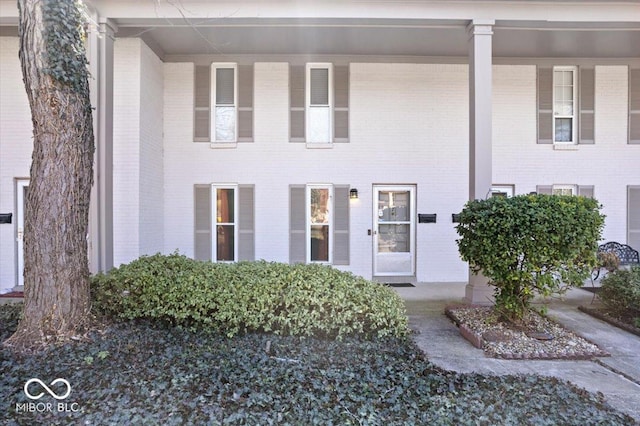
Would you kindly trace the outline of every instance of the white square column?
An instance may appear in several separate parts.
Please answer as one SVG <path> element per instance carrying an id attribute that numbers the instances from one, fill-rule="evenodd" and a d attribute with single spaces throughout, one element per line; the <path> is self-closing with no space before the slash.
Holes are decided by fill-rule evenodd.
<path id="1" fill-rule="evenodd" d="M 484 199 L 490 196 L 492 181 L 492 40 L 494 20 L 473 20 L 467 28 L 469 51 L 469 167 L 469 200 Z M 491 304 L 493 300 L 493 288 L 488 286 L 486 278 L 482 274 L 477 275 L 469 270 L 469 283 L 466 288 L 464 300 L 468 303 L 479 304 Z"/>
<path id="2" fill-rule="evenodd" d="M 89 245 L 89 268 L 92 274 L 101 271 L 105 272 L 113 267 L 113 75 L 114 43 L 117 27 L 112 21 L 105 19 L 98 19 L 97 13 L 94 18 L 98 23 L 95 27 L 91 27 L 88 32 L 89 46 L 88 50 L 90 73 L 90 97 L 94 112 L 93 118 L 94 122 L 95 155 L 94 168 L 94 183 L 91 194 L 88 241 Z"/>

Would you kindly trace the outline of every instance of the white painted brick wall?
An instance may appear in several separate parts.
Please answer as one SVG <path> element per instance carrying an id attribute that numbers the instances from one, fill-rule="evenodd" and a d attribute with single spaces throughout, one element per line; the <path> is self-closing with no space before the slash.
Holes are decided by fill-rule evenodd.
<path id="1" fill-rule="evenodd" d="M 418 185 L 418 212 L 439 214 L 438 224 L 417 225 L 418 278 L 431 281 L 465 281 L 467 268 L 458 259 L 451 214 L 460 210 L 466 198 L 468 157 L 466 153 L 468 102 L 466 65 L 356 64 L 351 65 L 351 143 L 335 144 L 333 149 L 307 149 L 304 144 L 288 143 L 288 64 L 260 63 L 255 65 L 255 142 L 238 144 L 236 149 L 211 149 L 207 143 L 191 143 L 193 67 L 189 64 L 165 64 L 165 251 L 178 250 L 192 256 L 193 246 L 193 183 L 242 183 L 256 185 L 256 258 L 288 262 L 288 193 L 290 184 L 321 183 L 348 184 L 359 189 L 360 199 L 351 205 L 351 264 L 348 269 L 365 276 L 372 276 L 372 238 L 366 234 L 372 227 L 373 204 L 372 183 L 414 183 Z"/>
<path id="2" fill-rule="evenodd" d="M 163 207 L 163 110 L 163 64 L 145 43 L 138 39 L 116 39 L 114 49 L 114 265 L 130 262 L 143 254 L 152 254 L 163 251 Z"/>
<path id="3" fill-rule="evenodd" d="M 201 167 L 194 167 L 193 162 L 199 162 L 199 156 L 208 151 L 208 143 L 193 143 L 193 88 L 194 66 L 190 63 L 165 63 L 164 68 L 164 119 L 163 123 L 164 135 L 164 237 L 165 252 L 171 252 L 177 249 L 183 254 L 193 257 L 193 183 L 198 182 L 204 183 L 208 181 L 202 175 Z"/>
<path id="4" fill-rule="evenodd" d="M 148 255 L 163 251 L 164 222 L 163 218 L 164 200 L 163 131 L 163 86 L 164 82 L 162 62 L 146 44 L 142 43 L 141 48 L 140 130 L 140 157 L 139 190 L 140 197 L 139 238 L 139 255 Z"/>
<path id="5" fill-rule="evenodd" d="M 141 102 L 140 98 L 141 84 L 141 40 L 123 38 L 115 40 L 114 47 L 114 103 L 113 126 L 113 189 L 114 265 L 117 266 L 137 258 L 140 250 L 140 227 L 139 223 L 140 209 L 140 162 Z"/>
<path id="6" fill-rule="evenodd" d="M 417 184 L 417 213 L 438 213 L 437 224 L 417 224 L 417 278 L 421 281 L 467 281 L 467 266 L 459 260 L 451 214 L 460 212 L 468 193 L 468 76 L 467 65 L 351 63 L 350 71 L 350 144 L 335 144 L 332 149 L 307 149 L 304 143 L 288 143 L 288 63 L 255 63 L 254 143 L 239 143 L 235 149 L 211 149 L 208 143 L 193 143 L 193 63 L 161 63 L 145 45 L 137 40 L 118 39 L 115 44 L 114 73 L 114 223 L 115 263 L 128 262 L 143 253 L 179 251 L 193 256 L 193 185 L 207 183 L 256 184 L 256 258 L 288 262 L 288 209 L 290 184 L 321 183 L 348 184 L 359 190 L 360 199 L 351 202 L 351 265 L 344 268 L 369 278 L 372 273 L 373 241 L 366 231 L 373 228 L 373 184 Z M 640 147 L 626 144 L 627 68 L 619 66 L 596 66 L 596 145 L 580 145 L 576 151 L 555 151 L 551 145 L 536 145 L 536 66 L 495 65 L 493 69 L 493 181 L 499 184 L 514 184 L 518 194 L 534 191 L 537 185 L 564 184 L 595 185 L 595 193 L 608 217 L 604 239 L 626 241 L 626 185 L 640 183 Z M 28 107 L 22 85 L 15 38 L 0 38 L 0 108 L 0 211 L 14 211 L 15 176 L 28 176 L 31 134 Z M 14 286 L 14 227 L 0 224 L 0 286 Z"/>
<path id="7" fill-rule="evenodd" d="M 23 83 L 21 69 L 18 55 L 19 41 L 18 37 L 0 37 L 0 213 L 13 213 L 13 219 L 12 224 L 0 224 L 0 294 L 9 291 L 17 284 L 16 271 L 16 178 L 29 178 L 29 172 L 33 145 L 31 116 L 27 97 Z"/>
<path id="8" fill-rule="evenodd" d="M 494 66 L 493 171 L 494 183 L 515 184 L 517 194 L 528 193 L 536 190 L 536 185 L 568 184 L 594 185 L 595 196 L 603 205 L 602 211 L 607 217 L 602 240 L 626 241 L 626 197 L 627 185 L 640 182 L 640 147 L 627 144 L 628 70 L 626 66 L 597 66 L 595 85 L 595 140 L 595 145 L 579 145 L 576 151 L 554 150 L 552 145 L 538 145 L 535 140 L 536 130 L 536 66 Z"/>
<path id="9" fill-rule="evenodd" d="M 595 185 L 595 196 L 603 205 L 603 213 L 607 215 L 606 224 L 603 237 L 606 242 L 612 240 L 627 243 L 627 185 L 634 184 L 640 184 L 640 146 L 627 144 L 628 134 L 628 68 L 624 66 L 597 66 L 596 71 L 596 91 L 595 95 L 596 109 L 595 135 L 596 141 L 600 148 L 590 159 L 593 169 Z"/>

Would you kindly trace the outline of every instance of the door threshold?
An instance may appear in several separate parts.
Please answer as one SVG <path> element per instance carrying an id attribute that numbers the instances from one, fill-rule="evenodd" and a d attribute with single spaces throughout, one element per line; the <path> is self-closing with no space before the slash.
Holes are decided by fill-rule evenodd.
<path id="1" fill-rule="evenodd" d="M 415 286 L 417 280 L 415 276 L 373 276 L 372 281 L 386 284 L 392 286 L 400 286 L 401 284 L 404 286 Z"/>

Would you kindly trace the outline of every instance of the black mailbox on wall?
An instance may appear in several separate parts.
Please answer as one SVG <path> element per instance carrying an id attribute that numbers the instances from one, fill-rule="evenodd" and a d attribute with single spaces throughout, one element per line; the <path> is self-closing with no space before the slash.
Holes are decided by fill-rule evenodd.
<path id="1" fill-rule="evenodd" d="M 436 223 L 437 214 L 418 214 L 418 223 Z"/>
<path id="2" fill-rule="evenodd" d="M 12 213 L 0 213 L 0 224 L 11 224 L 12 222 Z"/>

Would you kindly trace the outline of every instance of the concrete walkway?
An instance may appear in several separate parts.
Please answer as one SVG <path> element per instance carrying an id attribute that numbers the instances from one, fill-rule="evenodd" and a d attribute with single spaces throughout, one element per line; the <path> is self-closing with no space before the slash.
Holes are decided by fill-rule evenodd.
<path id="1" fill-rule="evenodd" d="M 417 344 L 426 354 L 429 360 L 439 367 L 464 373 L 473 372 L 495 375 L 535 374 L 552 376 L 569 381 L 593 393 L 601 392 L 611 406 L 632 416 L 640 423 L 640 337 L 619 329 L 579 311 L 577 305 L 591 306 L 592 294 L 576 288 L 567 293 L 564 300 L 550 300 L 545 303 L 548 307 L 548 316 L 609 352 L 612 356 L 597 358 L 591 361 L 539 360 L 504 360 L 485 357 L 483 351 L 474 347 L 460 335 L 458 329 L 444 314 L 444 306 L 461 302 L 464 295 L 465 284 L 431 284 L 419 283 L 415 287 L 395 289 L 405 302 L 411 328 L 419 332 L 413 336 Z"/>

